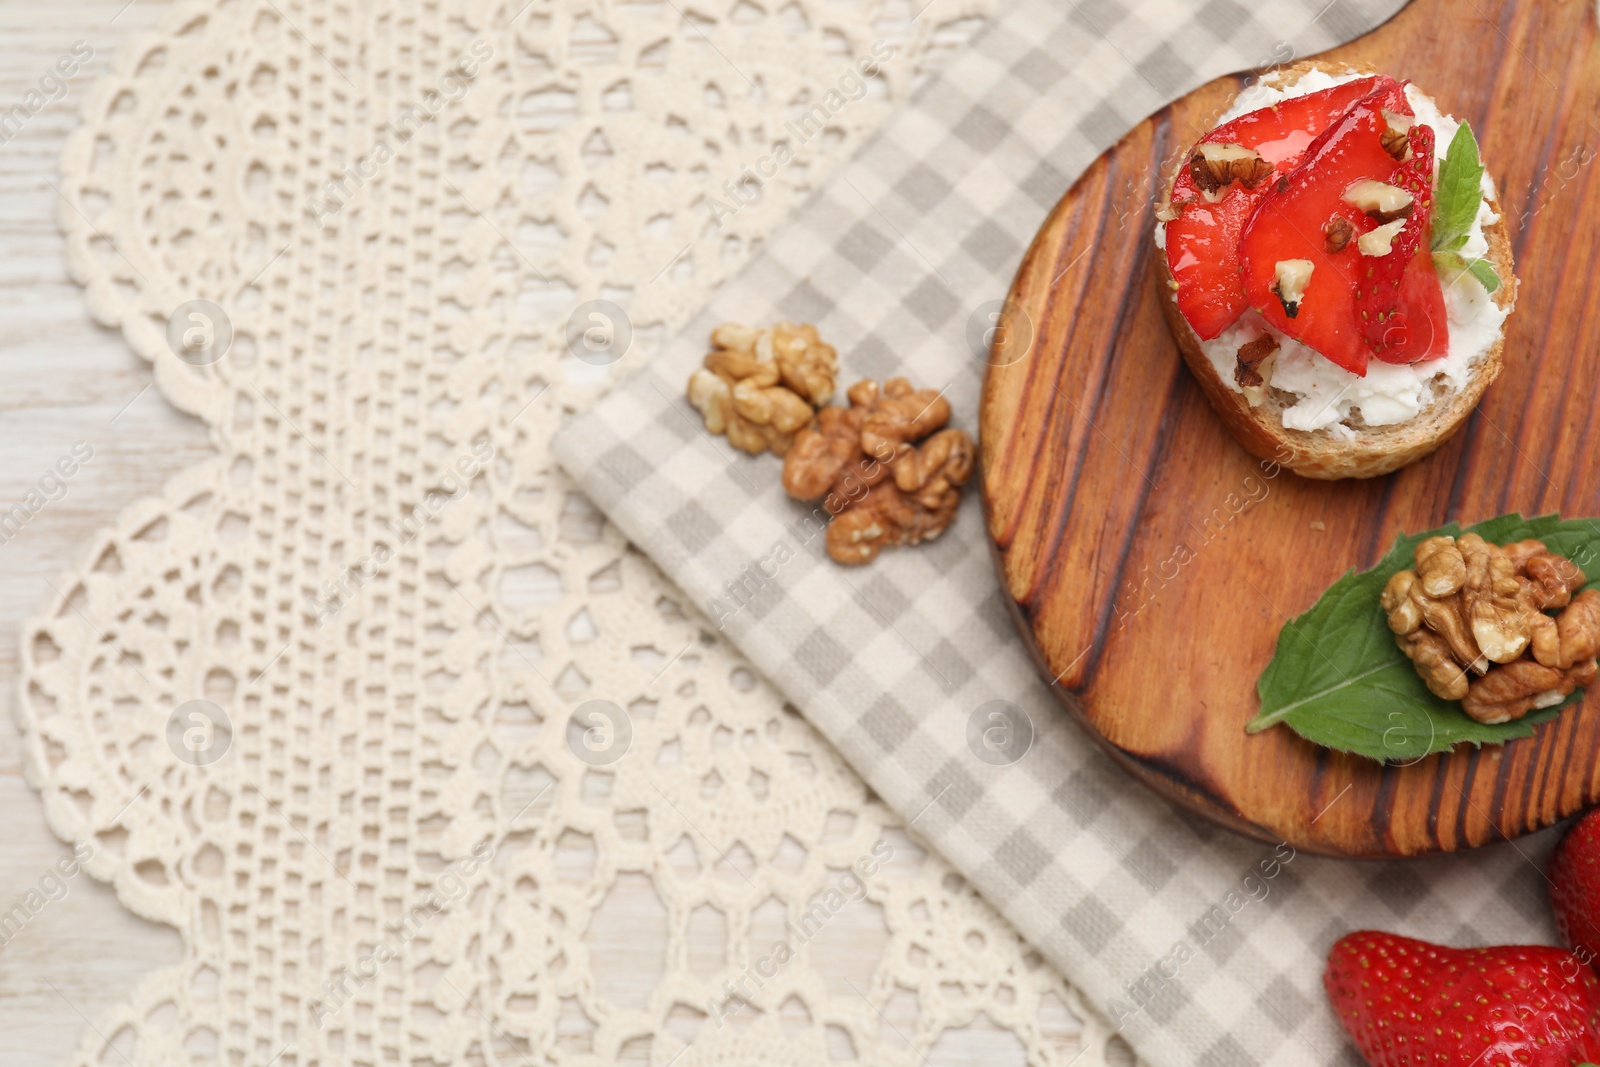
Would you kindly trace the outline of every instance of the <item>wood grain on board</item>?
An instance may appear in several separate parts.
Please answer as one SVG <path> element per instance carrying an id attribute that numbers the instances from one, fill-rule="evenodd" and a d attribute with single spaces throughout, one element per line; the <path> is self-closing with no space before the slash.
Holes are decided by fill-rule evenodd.
<path id="1" fill-rule="evenodd" d="M 1262 463 L 1233 442 L 1188 373 L 1164 321 L 1152 272 L 1152 204 L 1160 178 L 1229 103 L 1245 78 L 1221 78 L 1148 119 L 1099 159 L 1054 209 L 1022 262 L 1010 298 L 1019 314 L 992 354 L 981 407 L 982 479 L 990 536 L 1022 631 L 1052 689 L 1124 767 L 1165 796 L 1245 833 L 1323 853 L 1367 857 L 1401 856 L 1476 846 L 1541 828 L 1600 800 L 1600 696 L 1592 695 L 1529 738 L 1498 747 L 1463 748 L 1401 768 L 1319 749 L 1280 726 L 1250 737 L 1243 728 L 1258 708 L 1255 686 L 1287 618 L 1303 613 L 1344 571 L 1371 566 L 1400 533 L 1507 513 L 1600 515 L 1600 445 L 1592 412 L 1600 385 L 1600 308 L 1594 298 L 1600 219 L 1600 57 L 1594 4 L 1567 0 L 1416 0 L 1386 26 L 1323 57 L 1412 79 L 1448 113 L 1472 121 L 1510 224 L 1522 288 L 1509 327 L 1506 370 L 1463 430 L 1434 455 L 1397 474 L 1370 481 L 1312 482 Z"/>

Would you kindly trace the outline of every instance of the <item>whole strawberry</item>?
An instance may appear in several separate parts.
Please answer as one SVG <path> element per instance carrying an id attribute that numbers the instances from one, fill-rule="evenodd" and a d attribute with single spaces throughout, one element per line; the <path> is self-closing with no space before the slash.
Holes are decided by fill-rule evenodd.
<path id="1" fill-rule="evenodd" d="M 1600 979 L 1570 953 L 1558 948 L 1508 946 L 1459 950 L 1382 932 L 1361 931 L 1348 935 L 1333 946 L 1323 982 L 1338 1017 L 1372 1067 L 1568 1067 L 1600 1060 Z"/>
<path id="2" fill-rule="evenodd" d="M 1561 936 L 1578 957 L 1593 966 L 1600 962 L 1600 809 L 1595 809 L 1572 825 L 1557 848 L 1550 865 L 1551 899 Z"/>

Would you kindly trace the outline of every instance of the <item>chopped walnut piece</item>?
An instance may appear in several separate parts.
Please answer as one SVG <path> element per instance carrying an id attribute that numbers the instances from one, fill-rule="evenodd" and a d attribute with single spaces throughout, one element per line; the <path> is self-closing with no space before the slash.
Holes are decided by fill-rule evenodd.
<path id="1" fill-rule="evenodd" d="M 1379 599 L 1398 644 L 1433 693 L 1445 699 L 1460 700 L 1467 715 L 1487 725 L 1511 721 L 1533 710 L 1555 706 L 1576 689 L 1595 682 L 1600 651 L 1600 590 L 1576 591 L 1587 582 L 1582 570 L 1535 539 L 1499 547 L 1470 532 L 1457 538 L 1438 536 L 1420 541 L 1414 553 L 1416 569 L 1397 572 L 1386 585 Z"/>
<path id="2" fill-rule="evenodd" d="M 1400 114 L 1383 108 L 1382 115 L 1385 120 L 1385 128 L 1380 137 L 1380 143 L 1384 150 L 1395 160 L 1401 162 L 1405 161 L 1410 153 L 1409 130 L 1416 120 L 1412 117 Z"/>
<path id="3" fill-rule="evenodd" d="M 1164 208 L 1157 211 L 1156 216 L 1159 221 L 1170 222 L 1181 216 L 1184 210 L 1198 202 L 1199 198 L 1195 196 L 1188 196 L 1171 202 Z"/>
<path id="4" fill-rule="evenodd" d="M 1373 179 L 1360 179 L 1347 188 L 1342 197 L 1344 201 L 1357 207 L 1379 223 L 1388 223 L 1400 218 L 1408 218 L 1413 212 L 1415 205 L 1413 194 L 1406 189 Z"/>
<path id="5" fill-rule="evenodd" d="M 966 431 L 942 428 L 950 415 L 949 403 L 935 390 L 914 390 L 904 378 L 884 381 L 861 380 L 847 390 L 850 408 L 824 408 L 814 426 L 801 431 L 785 460 L 784 485 L 790 496 L 807 501 L 821 498 L 832 519 L 826 537 L 827 552 L 838 563 L 854 565 L 872 561 L 885 546 L 918 543 L 938 536 L 954 517 L 973 465 L 976 448 Z"/>
<path id="6" fill-rule="evenodd" d="M 1408 224 L 1405 218 L 1397 218 L 1363 234 L 1357 241 L 1358 251 L 1363 256 L 1377 258 L 1389 255 L 1393 250 L 1395 241 Z"/>
<path id="7" fill-rule="evenodd" d="M 1324 228 L 1324 250 L 1329 254 L 1335 254 L 1341 251 L 1347 246 L 1354 236 L 1355 232 L 1353 224 L 1346 218 L 1336 215 L 1331 218 Z"/>
<path id="8" fill-rule="evenodd" d="M 705 356 L 703 368 L 691 375 L 688 388 L 689 403 L 701 412 L 710 433 L 726 434 L 731 444 L 753 454 L 769 450 L 783 456 L 791 446 L 795 433 L 812 421 L 814 405 L 825 404 L 832 395 L 838 359 L 833 348 L 820 341 L 813 326 L 781 322 L 765 330 L 726 322 L 712 331 L 713 351 Z"/>
<path id="9" fill-rule="evenodd" d="M 1239 347 L 1237 355 L 1237 363 L 1235 369 L 1235 381 L 1242 389 L 1262 389 L 1265 384 L 1265 374 L 1264 365 L 1279 349 L 1279 342 L 1269 334 L 1265 334 Z"/>
<path id="10" fill-rule="evenodd" d="M 1384 131 L 1380 136 L 1380 143 L 1384 150 L 1393 158 L 1398 161 L 1403 161 L 1409 153 L 1409 133 L 1402 131 L 1397 131 L 1391 128 Z"/>
<path id="11" fill-rule="evenodd" d="M 1205 193 L 1214 194 L 1231 183 L 1238 182 L 1246 188 L 1253 188 L 1273 173 L 1274 168 L 1255 151 L 1236 144 L 1200 144 L 1190 158 L 1190 173 L 1199 189 Z"/>
<path id="12" fill-rule="evenodd" d="M 1275 262 L 1274 280 L 1270 289 L 1278 298 L 1287 316 L 1292 319 L 1298 316 L 1299 304 L 1313 276 L 1315 264 L 1310 260 L 1294 259 Z"/>

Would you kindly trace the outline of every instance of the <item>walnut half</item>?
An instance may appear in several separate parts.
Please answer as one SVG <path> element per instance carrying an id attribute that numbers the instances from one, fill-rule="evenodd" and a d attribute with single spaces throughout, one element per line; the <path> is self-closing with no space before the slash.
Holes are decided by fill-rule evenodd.
<path id="1" fill-rule="evenodd" d="M 1532 657 L 1542 665 L 1565 670 L 1586 660 L 1594 659 L 1600 652 L 1600 591 L 1590 589 L 1581 593 L 1554 619 L 1541 614 L 1533 632 Z"/>
<path id="2" fill-rule="evenodd" d="M 1486 724 L 1502 724 L 1522 717 L 1531 711 L 1556 706 L 1575 690 L 1592 684 L 1600 672 L 1594 659 L 1565 670 L 1548 667 L 1531 660 L 1524 659 L 1500 667 L 1472 683 L 1462 703 L 1463 710 L 1476 721 Z"/>
<path id="3" fill-rule="evenodd" d="M 1258 406 L 1265 397 L 1267 377 L 1272 373 L 1273 361 L 1280 346 L 1276 339 L 1269 334 L 1263 335 L 1241 346 L 1237 352 L 1237 360 L 1234 373 L 1235 381 L 1245 393 L 1252 407 Z"/>
<path id="4" fill-rule="evenodd" d="M 1324 251 L 1331 255 L 1336 254 L 1348 246 L 1355 233 L 1353 224 L 1343 216 L 1333 215 L 1324 228 Z"/>

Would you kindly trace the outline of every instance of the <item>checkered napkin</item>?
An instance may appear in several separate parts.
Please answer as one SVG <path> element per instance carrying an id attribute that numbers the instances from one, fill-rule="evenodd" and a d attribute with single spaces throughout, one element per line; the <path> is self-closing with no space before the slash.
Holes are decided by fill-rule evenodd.
<path id="1" fill-rule="evenodd" d="M 1018 0 L 817 194 L 735 281 L 639 375 L 560 431 L 556 453 L 590 495 L 837 747 L 865 779 L 1077 985 L 1147 1062 L 1163 1067 L 1359 1062 L 1326 1006 L 1319 979 L 1327 948 L 1346 930 L 1371 925 L 1456 944 L 1551 940 L 1540 873 L 1549 835 L 1458 856 L 1388 864 L 1334 862 L 1247 840 L 1177 812 L 1117 770 L 1062 713 L 1029 662 L 998 587 L 976 500 L 941 539 L 852 570 L 828 562 L 805 507 L 784 497 L 775 457 L 749 458 L 704 432 L 683 391 L 717 322 L 813 321 L 842 354 L 842 379 L 904 375 L 920 385 L 944 386 L 959 425 L 974 428 L 983 365 L 969 342 L 969 320 L 1005 293 L 1026 246 L 1051 207 L 1092 160 L 1147 114 L 1217 75 L 1325 49 L 1376 26 L 1400 7 L 1399 0 L 1212 0 L 1197 8 L 1172 0 Z M 997 726 L 1017 732 L 999 757 L 982 735 Z"/>

